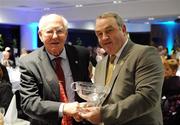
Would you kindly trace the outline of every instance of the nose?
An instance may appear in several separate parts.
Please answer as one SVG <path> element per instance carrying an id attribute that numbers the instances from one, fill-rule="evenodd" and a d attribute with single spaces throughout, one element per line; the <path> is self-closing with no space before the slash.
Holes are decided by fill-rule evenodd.
<path id="1" fill-rule="evenodd" d="M 108 39 L 110 37 L 105 33 L 103 33 L 102 38 L 104 40 Z"/>
<path id="2" fill-rule="evenodd" d="M 52 39 L 53 38 L 57 38 L 57 36 L 58 36 L 56 31 L 54 32 L 53 33 Z"/>

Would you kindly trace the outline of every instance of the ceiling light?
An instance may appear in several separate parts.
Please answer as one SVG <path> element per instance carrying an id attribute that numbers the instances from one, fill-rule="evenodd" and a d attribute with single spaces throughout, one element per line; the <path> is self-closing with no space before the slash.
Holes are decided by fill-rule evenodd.
<path id="1" fill-rule="evenodd" d="M 153 19 L 155 18 L 152 17 L 148 18 L 148 20 L 155 20 Z"/>
<path id="2" fill-rule="evenodd" d="M 82 4 L 79 4 L 75 5 L 75 7 L 83 7 L 83 5 Z"/>
<path id="3" fill-rule="evenodd" d="M 118 3 L 122 3 L 122 1 L 118 1 Z"/>
<path id="4" fill-rule="evenodd" d="M 113 1 L 114 4 L 117 4 L 117 1 Z"/>
<path id="5" fill-rule="evenodd" d="M 113 3 L 115 4 L 122 3 L 122 1 L 120 0 L 118 1 L 114 0 Z"/>

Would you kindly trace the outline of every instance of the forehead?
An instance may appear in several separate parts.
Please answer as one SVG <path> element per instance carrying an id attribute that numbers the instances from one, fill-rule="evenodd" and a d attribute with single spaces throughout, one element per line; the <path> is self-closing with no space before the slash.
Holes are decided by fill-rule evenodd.
<path id="1" fill-rule="evenodd" d="M 95 25 L 96 31 L 97 31 L 105 29 L 109 27 L 114 27 L 119 26 L 117 24 L 117 20 L 116 22 L 115 18 L 111 17 L 105 17 L 107 18 L 102 18 L 98 19 L 100 18 L 96 19 L 96 27 Z"/>
<path id="2" fill-rule="evenodd" d="M 50 15 L 48 16 L 43 18 L 41 22 L 42 29 L 53 28 L 60 27 L 64 27 L 63 21 L 61 17 L 56 15 Z"/>

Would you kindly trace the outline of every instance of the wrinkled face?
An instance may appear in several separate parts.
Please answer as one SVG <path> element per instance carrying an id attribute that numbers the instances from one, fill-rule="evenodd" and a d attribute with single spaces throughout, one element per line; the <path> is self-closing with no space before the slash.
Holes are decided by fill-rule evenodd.
<path id="1" fill-rule="evenodd" d="M 121 48 L 126 41 L 127 40 L 126 29 L 125 25 L 123 25 L 120 29 L 116 21 L 113 17 L 106 17 L 108 18 L 104 18 L 98 19 L 96 21 L 96 29 L 95 27 L 96 36 L 98 37 L 99 43 L 104 49 L 108 54 L 113 55 L 117 53 Z"/>
<path id="2" fill-rule="evenodd" d="M 55 56 L 61 55 L 60 54 L 62 51 L 64 47 L 65 42 L 67 37 L 67 30 L 64 25 L 64 23 L 61 17 L 56 15 L 50 15 L 52 16 L 47 16 L 42 22 L 42 27 L 39 31 L 39 36 L 42 42 L 43 42 L 46 49 L 49 53 Z"/>

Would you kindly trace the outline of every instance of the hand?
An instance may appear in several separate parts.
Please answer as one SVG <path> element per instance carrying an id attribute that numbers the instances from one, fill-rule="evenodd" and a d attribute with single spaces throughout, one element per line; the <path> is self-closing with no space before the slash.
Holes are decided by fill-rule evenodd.
<path id="1" fill-rule="evenodd" d="M 72 116 L 76 115 L 78 112 L 79 107 L 79 103 L 77 102 L 73 102 L 71 103 L 64 103 L 64 105 L 63 114 L 67 115 Z"/>
<path id="2" fill-rule="evenodd" d="M 94 124 L 98 124 L 101 123 L 102 119 L 101 118 L 100 107 L 83 107 L 85 108 L 81 108 L 81 112 L 79 112 L 79 115 L 84 119 L 85 119 Z"/>
<path id="3" fill-rule="evenodd" d="M 83 103 L 79 103 L 78 109 L 78 113 L 77 114 L 73 116 L 76 121 L 79 122 L 83 120 L 83 118 L 79 115 L 79 111 L 80 113 L 82 108 L 87 107 L 87 103 L 85 102 L 81 102 Z"/>
<path id="4" fill-rule="evenodd" d="M 83 104 L 82 102 L 81 104 L 77 102 L 72 102 L 74 103 L 65 103 L 64 106 L 63 114 L 68 115 L 72 117 L 78 122 L 82 121 L 83 120 L 81 116 L 79 114 L 80 108 L 85 106 L 84 102 Z"/>

